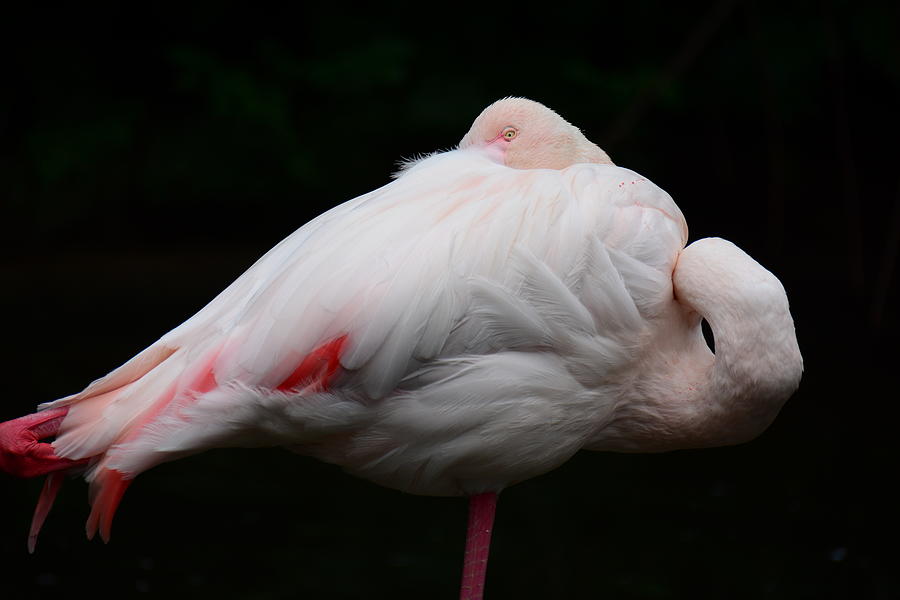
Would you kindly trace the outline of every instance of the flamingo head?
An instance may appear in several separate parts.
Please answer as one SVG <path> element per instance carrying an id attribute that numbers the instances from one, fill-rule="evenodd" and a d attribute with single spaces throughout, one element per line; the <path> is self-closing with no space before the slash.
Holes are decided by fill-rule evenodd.
<path id="1" fill-rule="evenodd" d="M 613 164 L 608 155 L 584 136 L 579 129 L 569 123 L 552 110 L 537 102 L 523 98 L 508 97 L 497 101 L 489 106 L 477 117 L 459 145 L 459 149 L 473 149 L 483 151 L 495 161 L 515 169 L 561 169 L 580 163 Z"/>

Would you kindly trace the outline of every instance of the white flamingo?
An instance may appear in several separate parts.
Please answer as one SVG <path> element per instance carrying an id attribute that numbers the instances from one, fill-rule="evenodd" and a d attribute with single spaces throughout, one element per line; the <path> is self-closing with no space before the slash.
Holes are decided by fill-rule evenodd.
<path id="1" fill-rule="evenodd" d="M 91 487 L 93 504 L 86 531 L 108 540 L 112 517 L 127 486 L 138 474 L 158 464 L 215 447 L 280 445 L 340 465 L 353 474 L 413 494 L 469 496 L 470 524 L 461 597 L 481 598 L 496 494 L 508 486 L 558 467 L 580 449 L 643 452 L 732 444 L 749 440 L 766 428 L 798 384 L 803 366 L 785 293 L 777 279 L 736 246 L 721 239 L 702 239 L 685 248 L 687 229 L 682 213 L 668 194 L 640 175 L 612 164 L 608 156 L 553 111 L 531 100 L 507 97 L 484 109 L 456 149 L 407 163 L 393 182 L 324 213 L 277 245 L 201 311 L 122 366 L 75 395 L 42 405 L 38 413 L 0 424 L 0 468 L 18 476 L 49 475 L 36 510 L 29 541 L 30 550 L 66 471 L 83 472 Z M 708 321 L 715 337 L 715 356 L 701 333 L 701 317 Z"/>

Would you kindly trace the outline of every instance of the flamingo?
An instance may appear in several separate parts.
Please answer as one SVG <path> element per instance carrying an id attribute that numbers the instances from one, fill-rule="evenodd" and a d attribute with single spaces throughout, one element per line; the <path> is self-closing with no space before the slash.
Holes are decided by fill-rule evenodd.
<path id="1" fill-rule="evenodd" d="M 779 280 L 734 244 L 715 237 L 690 243 L 684 216 L 669 195 L 640 174 L 614 165 L 607 154 L 551 109 L 525 98 L 504 98 L 484 109 L 456 148 L 405 162 L 390 183 L 325 212 L 282 241 L 195 315 L 117 369 L 73 395 L 40 405 L 34 414 L 0 424 L 0 469 L 20 477 L 47 475 L 27 540 L 30 552 L 66 473 L 82 474 L 90 485 L 91 505 L 86 534 L 109 540 L 112 520 L 124 492 L 138 474 L 161 463 L 217 447 L 280 446 L 339 465 L 353 475 L 413 494 L 469 497 L 469 521 L 460 598 L 481 599 L 498 492 L 558 467 L 579 450 L 653 452 L 734 444 L 753 439 L 769 425 L 800 382 L 802 363 L 786 294 Z M 709 349 L 700 328 L 704 318 L 714 334 L 715 354 Z"/>

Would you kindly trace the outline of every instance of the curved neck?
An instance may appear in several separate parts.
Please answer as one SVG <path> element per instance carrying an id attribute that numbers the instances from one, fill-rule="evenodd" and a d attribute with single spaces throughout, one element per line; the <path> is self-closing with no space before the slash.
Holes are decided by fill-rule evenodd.
<path id="1" fill-rule="evenodd" d="M 759 305 L 751 307 L 727 302 L 729 294 L 722 294 L 717 305 L 707 304 L 703 316 L 709 323 L 715 339 L 716 354 L 709 377 L 698 390 L 696 401 L 705 411 L 697 441 L 705 441 L 705 446 L 739 443 L 753 438 L 766 429 L 798 385 L 802 365 L 791 316 L 787 308 L 786 298 L 782 292 L 779 296 L 775 294 L 761 294 L 757 299 Z M 780 298 L 784 300 L 782 308 L 778 306 Z M 768 310 L 754 310 L 768 305 Z"/>
<path id="2" fill-rule="evenodd" d="M 771 422 L 799 384 L 802 362 L 785 293 L 778 279 L 731 243 L 718 239 L 704 239 L 683 250 L 673 275 L 676 300 L 666 315 L 662 315 L 639 382 L 629 388 L 610 423 L 599 433 L 591 448 L 624 451 L 653 451 L 735 444 L 757 437 Z M 701 317 L 707 320 L 715 338 L 716 352 L 713 356 L 702 337 Z"/>
<path id="3" fill-rule="evenodd" d="M 701 382 L 695 401 L 698 420 L 697 441 L 707 445 L 733 444 L 749 440 L 761 433 L 773 420 L 784 403 L 798 386 L 803 366 L 786 294 L 778 279 L 741 250 L 729 242 L 716 238 L 697 241 L 682 252 L 673 277 L 676 295 L 681 303 L 707 320 L 715 338 L 716 354 L 707 378 Z"/>

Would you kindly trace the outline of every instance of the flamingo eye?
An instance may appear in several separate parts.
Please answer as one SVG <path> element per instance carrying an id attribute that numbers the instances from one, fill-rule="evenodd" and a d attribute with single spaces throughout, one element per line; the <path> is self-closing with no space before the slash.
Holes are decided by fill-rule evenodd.
<path id="1" fill-rule="evenodd" d="M 508 126 L 502 130 L 501 135 L 506 141 L 510 141 L 516 137 L 519 131 L 514 127 Z"/>

